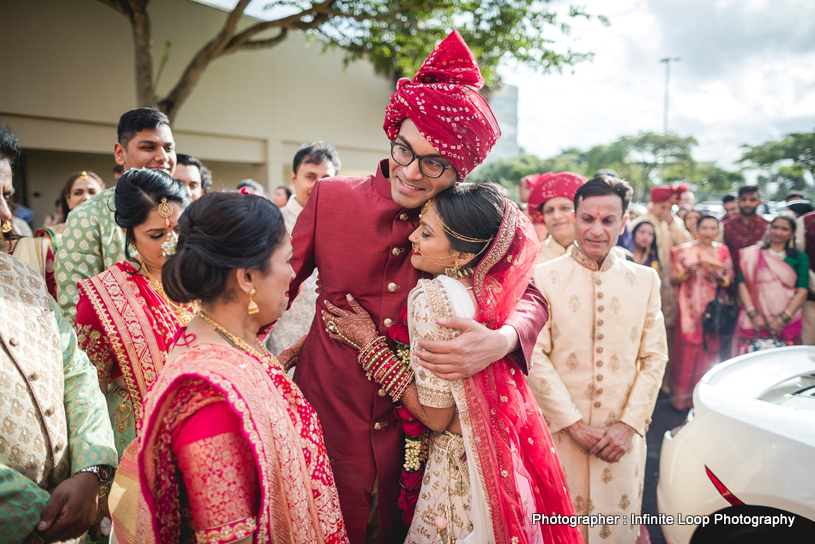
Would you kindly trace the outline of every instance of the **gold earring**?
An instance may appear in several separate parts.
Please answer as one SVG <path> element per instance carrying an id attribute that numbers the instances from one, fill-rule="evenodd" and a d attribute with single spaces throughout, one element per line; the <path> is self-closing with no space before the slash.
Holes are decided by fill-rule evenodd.
<path id="1" fill-rule="evenodd" d="M 258 305 L 252 300 L 252 298 L 256 293 L 256 289 L 252 288 L 249 294 L 250 301 L 249 302 L 248 309 L 248 313 L 251 315 L 258 313 L 259 311 Z"/>
<path id="2" fill-rule="evenodd" d="M 454 278 L 454 279 L 459 277 L 460 273 L 459 272 L 459 267 L 458 263 L 454 263 L 452 268 L 445 268 L 445 274 L 449 277 Z"/>
<path id="3" fill-rule="evenodd" d="M 12 231 L 13 227 L 12 221 L 8 220 L 3 223 L 2 228 L 2 233 L 7 233 L 11 231 Z"/>

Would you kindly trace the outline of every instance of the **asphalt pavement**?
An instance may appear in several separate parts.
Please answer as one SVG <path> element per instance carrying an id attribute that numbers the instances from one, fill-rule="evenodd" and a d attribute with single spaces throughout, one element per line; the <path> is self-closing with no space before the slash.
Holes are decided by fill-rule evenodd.
<path id="1" fill-rule="evenodd" d="M 688 410 L 678 411 L 672 408 L 668 395 L 660 391 L 652 418 L 652 422 L 646 435 L 647 451 L 646 469 L 643 496 L 642 513 L 658 515 L 656 492 L 659 470 L 659 462 L 662 443 L 665 432 L 682 424 L 687 418 Z M 660 525 L 649 525 L 648 527 L 651 538 L 652 544 L 666 544 Z"/>

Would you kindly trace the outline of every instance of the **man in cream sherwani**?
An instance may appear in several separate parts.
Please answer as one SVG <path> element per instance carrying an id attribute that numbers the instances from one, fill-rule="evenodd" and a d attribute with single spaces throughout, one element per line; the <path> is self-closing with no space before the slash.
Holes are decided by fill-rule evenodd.
<path id="1" fill-rule="evenodd" d="M 627 182 L 599 175 L 580 187 L 574 196 L 576 240 L 571 252 L 537 267 L 534 278 L 536 285 L 550 303 L 550 319 L 538 339 L 529 376 L 529 382 L 553 435 L 565 471 L 577 514 L 621 515 L 620 523 L 580 527 L 586 543 L 635 543 L 640 527 L 632 522 L 631 514 L 640 514 L 646 455 L 645 433 L 650 422 L 668 356 L 665 327 L 660 305 L 660 280 L 655 270 L 622 259 L 612 251 L 624 226 L 631 189 Z"/>

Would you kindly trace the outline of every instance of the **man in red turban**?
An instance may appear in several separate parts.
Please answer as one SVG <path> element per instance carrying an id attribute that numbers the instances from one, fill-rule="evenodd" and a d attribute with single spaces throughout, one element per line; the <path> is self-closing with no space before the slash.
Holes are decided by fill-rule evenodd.
<path id="1" fill-rule="evenodd" d="M 326 301 L 350 311 L 346 295 L 351 293 L 377 324 L 379 334 L 388 338 L 388 330 L 399 320 L 409 292 L 423 275 L 410 264 L 411 246 L 408 237 L 419 225 L 419 213 L 423 205 L 436 194 L 465 179 L 472 169 L 483 161 L 501 133 L 487 102 L 475 91 L 484 84 L 472 54 L 458 33 L 453 31 L 430 55 L 413 80 L 401 79 L 387 109 L 384 127 L 391 142 L 390 157 L 380 162 L 372 176 L 326 178 L 317 182 L 293 229 L 293 267 L 296 275 L 289 290 L 293 298 L 317 266 L 322 286 L 316 305 L 322 309 Z M 403 542 L 406 532 L 399 506 L 401 469 L 404 459 L 404 437 L 397 425 L 392 400 L 375 382 L 367 380 L 357 358 L 357 351 L 331 339 L 319 317 L 313 321 L 297 360 L 295 380 L 319 415 L 349 537 L 352 544 L 374 541 Z M 546 302 L 531 283 L 504 327 L 492 331 L 472 320 L 450 319 L 445 325 L 463 331 L 456 339 L 440 342 L 420 341 L 421 358 L 426 368 L 443 378 L 454 379 L 471 376 L 507 354 L 526 372 L 537 335 L 547 319 Z"/>
<path id="2" fill-rule="evenodd" d="M 578 188 L 584 184 L 587 180 L 584 176 L 571 172 L 566 171 L 555 174 L 550 172 L 537 177 L 532 186 L 532 190 L 529 199 L 529 214 L 533 222 L 544 224 L 549 234 L 542 243 L 538 261 L 540 263 L 548 261 L 566 253 L 570 248 L 575 239 L 574 214 L 574 196 Z"/>
<path id="3" fill-rule="evenodd" d="M 657 244 L 662 284 L 661 289 L 662 312 L 664 316 L 668 341 L 669 353 L 673 342 L 673 334 L 676 315 L 676 301 L 673 287 L 670 281 L 670 256 L 671 248 L 691 240 L 682 220 L 672 213 L 672 206 L 677 202 L 680 195 L 689 189 L 684 183 L 679 185 L 663 185 L 651 187 L 651 206 L 648 212 L 636 219 L 634 225 L 647 221 L 653 225 Z M 666 369 L 665 376 L 670 373 Z M 664 384 L 663 389 L 668 388 Z"/>

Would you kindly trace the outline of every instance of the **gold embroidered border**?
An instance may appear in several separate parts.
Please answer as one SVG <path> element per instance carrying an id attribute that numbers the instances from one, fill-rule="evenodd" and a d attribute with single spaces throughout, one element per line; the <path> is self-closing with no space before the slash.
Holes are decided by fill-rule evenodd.
<path id="1" fill-rule="evenodd" d="M 504 218 L 492 246 L 477 267 L 474 275 L 473 284 L 477 300 L 482 300 L 485 294 L 483 291 L 485 278 L 487 274 L 504 256 L 508 250 L 514 238 L 516 228 L 518 209 L 513 203 L 507 200 L 505 204 L 505 211 Z"/>
<path id="2" fill-rule="evenodd" d="M 219 527 L 196 530 L 196 540 L 199 543 L 214 544 L 220 544 L 232 542 L 247 537 L 256 531 L 257 525 L 255 518 L 247 518 L 242 520 L 230 523 Z"/>

